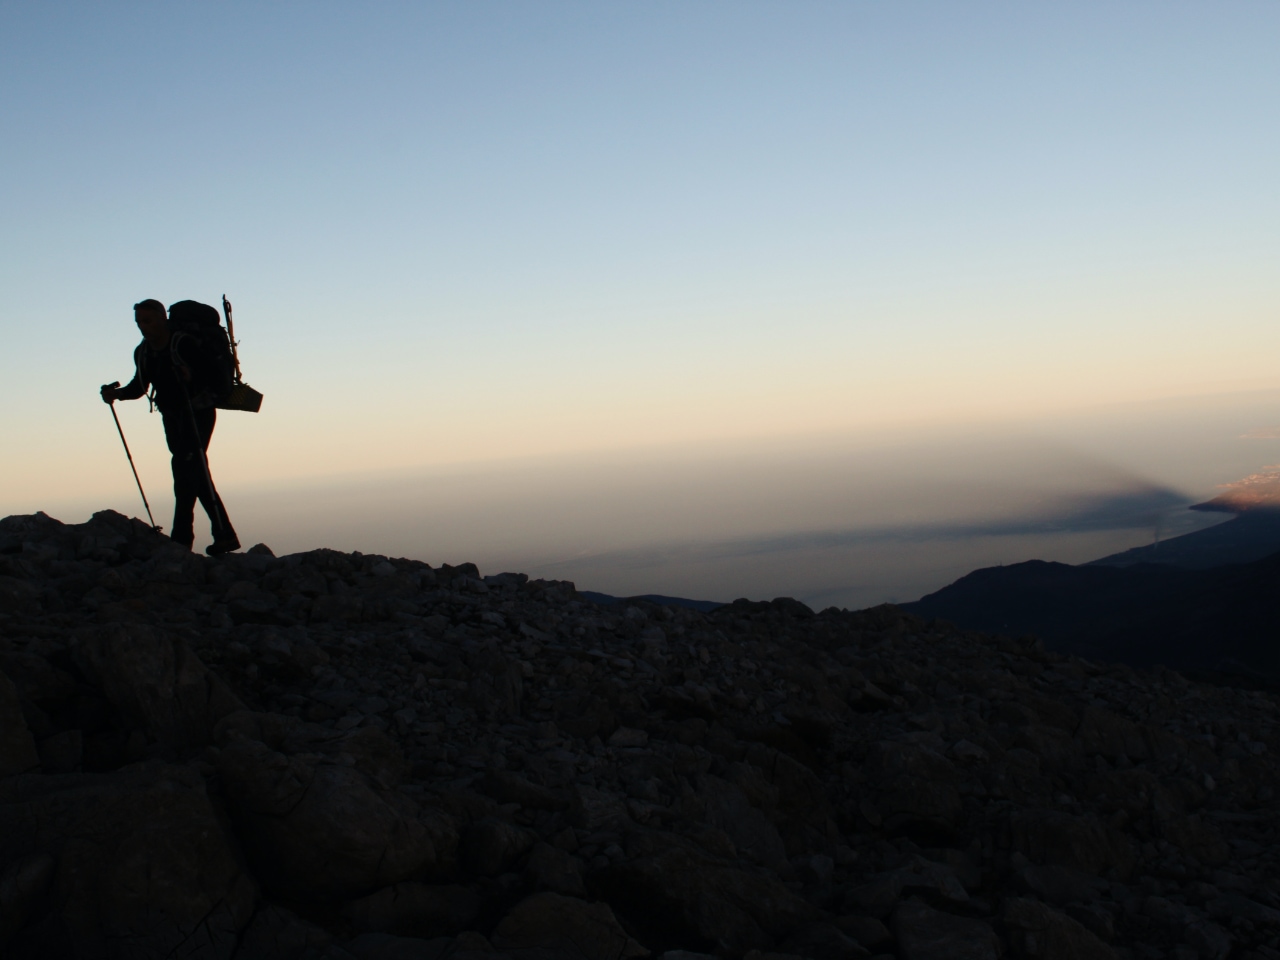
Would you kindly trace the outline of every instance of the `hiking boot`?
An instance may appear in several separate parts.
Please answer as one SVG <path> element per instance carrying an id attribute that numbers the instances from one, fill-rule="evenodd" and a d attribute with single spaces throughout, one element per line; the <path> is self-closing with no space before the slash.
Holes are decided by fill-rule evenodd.
<path id="1" fill-rule="evenodd" d="M 174 542 L 183 546 L 189 550 L 193 549 L 194 535 L 190 536 L 170 535 L 170 539 Z"/>
<path id="2" fill-rule="evenodd" d="M 231 538 L 223 540 L 216 540 L 206 548 L 206 554 L 210 556 L 217 556 L 234 551 L 239 549 L 241 545 L 236 537 L 232 536 Z"/>

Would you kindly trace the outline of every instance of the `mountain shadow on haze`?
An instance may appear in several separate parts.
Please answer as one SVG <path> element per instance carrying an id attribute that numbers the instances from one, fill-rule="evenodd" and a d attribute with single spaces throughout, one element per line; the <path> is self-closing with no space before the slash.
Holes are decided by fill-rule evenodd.
<path id="1" fill-rule="evenodd" d="M 1240 524 L 1246 542 L 1257 545 L 1262 527 L 1242 518 L 1179 540 L 1196 538 L 1189 546 L 1172 541 L 1161 547 L 1188 562 L 1185 566 L 1137 562 L 1118 567 L 1112 558 L 1080 566 L 1034 561 L 975 571 L 946 587 L 902 608 L 918 615 L 941 618 L 970 629 L 1017 635 L 1036 634 L 1052 649 L 1093 659 L 1119 661 L 1143 668 L 1160 664 L 1180 669 L 1259 673 L 1280 679 L 1280 551 L 1253 562 L 1199 568 L 1212 554 L 1229 555 L 1234 548 L 1229 537 L 1203 538 L 1207 534 Z"/>

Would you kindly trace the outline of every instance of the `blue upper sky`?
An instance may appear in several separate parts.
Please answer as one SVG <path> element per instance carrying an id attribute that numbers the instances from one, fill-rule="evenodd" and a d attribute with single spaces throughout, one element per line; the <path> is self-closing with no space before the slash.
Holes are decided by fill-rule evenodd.
<path id="1" fill-rule="evenodd" d="M 215 463 L 225 485 L 534 455 L 1031 417 L 1105 403 L 1278 387 L 1280 168 L 1280 6 L 1270 2 L 990 3 L 82 3 L 0 4 L 1 374 L 11 399 L 0 411 L 0 443 L 14 454 L 0 476 L 0 513 L 97 493 L 119 455 L 94 393 L 99 382 L 128 378 L 134 300 L 232 297 L 249 381 L 268 395 L 260 417 L 229 417 L 215 442 Z M 162 478 L 164 447 L 140 404 L 121 411 L 146 463 Z"/>

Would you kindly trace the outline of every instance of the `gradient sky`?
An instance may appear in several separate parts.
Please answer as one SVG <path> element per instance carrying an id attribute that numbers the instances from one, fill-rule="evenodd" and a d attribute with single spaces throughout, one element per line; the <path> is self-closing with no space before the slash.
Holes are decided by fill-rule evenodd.
<path id="1" fill-rule="evenodd" d="M 0 3 L 0 321 L 3 325 L 0 514 L 129 492 L 111 420 L 94 396 L 98 383 L 129 377 L 134 300 L 233 299 L 247 380 L 267 395 L 261 415 L 224 415 L 214 442 L 215 469 L 224 489 L 528 457 L 784 438 L 1058 416 L 1081 407 L 1280 388 L 1280 179 L 1279 4 L 1123 3 L 842 3 Z M 120 411 L 153 486 L 168 485 L 158 424 L 136 403 Z"/>

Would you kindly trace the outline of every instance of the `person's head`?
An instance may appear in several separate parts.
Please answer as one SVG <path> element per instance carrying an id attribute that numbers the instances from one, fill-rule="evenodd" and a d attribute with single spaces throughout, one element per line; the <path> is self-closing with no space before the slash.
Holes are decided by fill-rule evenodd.
<path id="1" fill-rule="evenodd" d="M 134 304 L 135 322 L 146 340 L 154 344 L 162 344 L 168 337 L 168 327 L 166 309 L 160 301 L 153 299 L 147 299 Z"/>

